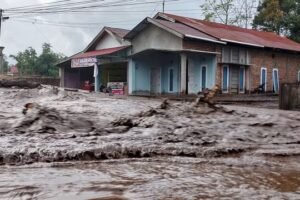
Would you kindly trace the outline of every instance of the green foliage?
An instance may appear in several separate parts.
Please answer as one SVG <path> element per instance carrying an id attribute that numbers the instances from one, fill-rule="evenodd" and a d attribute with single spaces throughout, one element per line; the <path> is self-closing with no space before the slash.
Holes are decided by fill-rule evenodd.
<path id="1" fill-rule="evenodd" d="M 300 42 L 300 0 L 264 0 L 257 9 L 258 13 L 255 17 L 253 23 L 253 28 L 261 30 L 276 32 L 278 34 L 284 35 L 296 41 Z"/>
<path id="2" fill-rule="evenodd" d="M 8 67 L 8 63 L 7 58 L 4 54 L 3 61 L 3 72 L 6 73 L 7 73 L 9 65 Z"/>
<path id="3" fill-rule="evenodd" d="M 48 76 L 57 77 L 58 75 L 58 69 L 55 65 L 57 62 L 63 58 L 63 55 L 52 52 L 51 45 L 47 43 L 44 43 L 42 47 L 42 53 L 38 56 L 35 50 L 31 47 L 22 52 L 20 52 L 16 55 L 11 55 L 10 57 L 14 58 L 17 62 L 17 64 L 19 71 L 21 75 L 35 75 Z"/>

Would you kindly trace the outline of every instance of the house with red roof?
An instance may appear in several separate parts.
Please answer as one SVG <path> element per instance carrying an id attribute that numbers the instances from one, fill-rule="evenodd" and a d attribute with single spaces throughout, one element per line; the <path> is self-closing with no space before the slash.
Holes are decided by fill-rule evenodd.
<path id="1" fill-rule="evenodd" d="M 57 64 L 59 68 L 60 72 L 61 84 L 60 82 L 61 87 L 72 88 L 85 89 L 87 84 L 93 85 L 95 91 L 99 91 L 101 86 L 106 85 L 110 82 L 127 83 L 127 64 L 128 66 L 127 56 L 130 49 L 130 43 L 122 38 L 130 31 L 124 29 L 108 27 L 104 27 L 83 51 L 72 56 L 64 60 Z"/>
<path id="2" fill-rule="evenodd" d="M 296 82 L 300 75 L 300 44 L 270 32 L 265 32 L 247 29 L 175 15 L 163 13 L 159 13 L 154 17 L 145 19 L 141 22 L 124 37 L 131 42 L 132 47 L 128 70 L 129 84 L 129 94 L 194 94 L 207 88 L 211 88 L 216 85 L 219 85 L 223 93 L 229 93 L 238 94 L 251 92 L 260 86 L 263 91 L 270 92 L 278 92 L 280 82 Z"/>
<path id="3" fill-rule="evenodd" d="M 95 84 L 95 91 L 99 91 L 100 87 L 105 86 L 113 82 L 127 83 L 129 95 L 156 95 L 165 94 L 184 95 L 195 94 L 218 84 L 223 93 L 237 94 L 250 93 L 258 88 L 262 91 L 278 93 L 280 83 L 287 82 L 296 82 L 300 80 L 300 44 L 273 33 L 247 29 L 233 26 L 164 13 L 159 13 L 152 18 L 145 18 L 130 31 L 116 28 L 104 27 L 100 32 L 83 51 L 59 63 L 61 78 L 61 87 L 82 88 L 86 80 Z"/>

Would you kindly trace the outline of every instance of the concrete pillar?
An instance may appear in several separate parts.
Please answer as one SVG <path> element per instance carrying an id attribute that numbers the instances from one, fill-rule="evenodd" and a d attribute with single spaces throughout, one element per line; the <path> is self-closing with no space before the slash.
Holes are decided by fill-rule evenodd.
<path id="1" fill-rule="evenodd" d="M 181 62 L 180 75 L 180 90 L 181 94 L 186 94 L 187 82 L 187 55 L 183 53 L 181 54 L 180 55 Z"/>
<path id="2" fill-rule="evenodd" d="M 64 78 L 65 74 L 64 71 L 64 67 L 59 67 L 59 71 L 60 83 L 60 87 L 64 87 Z"/>
<path id="3" fill-rule="evenodd" d="M 4 58 L 3 51 L 4 47 L 0 46 L 0 73 L 3 74 L 4 73 L 4 69 L 3 66 L 4 68 L 3 63 L 4 65 L 3 56 Z"/>
<path id="4" fill-rule="evenodd" d="M 128 90 L 128 94 L 131 95 L 134 93 L 135 89 L 135 63 L 131 58 L 128 63 L 127 72 L 127 76 L 128 74 L 127 78 Z"/>
<path id="5" fill-rule="evenodd" d="M 94 91 L 97 92 L 101 91 L 100 90 L 100 78 L 101 76 L 100 73 L 101 75 L 98 64 L 97 66 L 98 70 L 97 69 L 97 74 L 94 78 L 94 83 L 95 83 L 94 87 Z"/>

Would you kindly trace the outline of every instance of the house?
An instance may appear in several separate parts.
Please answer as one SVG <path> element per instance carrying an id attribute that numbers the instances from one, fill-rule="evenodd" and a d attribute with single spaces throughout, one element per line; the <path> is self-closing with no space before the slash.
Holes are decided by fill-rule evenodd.
<path id="1" fill-rule="evenodd" d="M 300 44 L 270 32 L 264 32 L 195 19 L 163 13 L 159 13 L 153 18 L 146 18 L 130 31 L 124 38 L 131 41 L 132 49 L 132 54 L 130 55 L 128 73 L 129 81 L 129 94 L 194 94 L 206 88 L 210 88 L 217 84 L 221 87 L 223 93 L 231 93 L 236 94 L 249 92 L 261 85 L 266 92 L 278 92 L 280 82 L 296 82 L 300 72 Z"/>
<path id="2" fill-rule="evenodd" d="M 60 82 L 61 87 L 83 89 L 86 82 L 89 82 L 94 84 L 95 91 L 99 91 L 101 85 L 107 85 L 108 82 L 127 82 L 127 56 L 130 45 L 129 41 L 124 41 L 123 37 L 130 31 L 128 30 L 108 27 L 104 27 L 83 51 L 72 56 L 64 60 L 57 64 L 60 70 L 61 84 Z"/>
<path id="3" fill-rule="evenodd" d="M 223 93 L 240 94 L 251 92 L 260 86 L 266 92 L 278 92 L 280 83 L 285 82 L 295 82 L 300 79 L 300 44 L 270 32 L 265 32 L 253 30 L 196 19 L 164 13 L 159 13 L 154 17 L 144 19 L 130 31 L 105 27 L 87 47 L 84 51 L 71 57 L 59 64 L 62 77 L 62 87 L 80 87 L 86 79 L 95 83 L 95 90 L 99 92 L 99 86 L 112 82 L 126 82 L 128 86 L 129 95 L 184 95 L 195 94 L 207 88 L 219 85 Z"/>
<path id="4" fill-rule="evenodd" d="M 17 65 L 13 65 L 14 66 L 10 66 L 8 69 L 7 75 L 12 76 L 18 75 L 19 73 L 19 71 Z"/>

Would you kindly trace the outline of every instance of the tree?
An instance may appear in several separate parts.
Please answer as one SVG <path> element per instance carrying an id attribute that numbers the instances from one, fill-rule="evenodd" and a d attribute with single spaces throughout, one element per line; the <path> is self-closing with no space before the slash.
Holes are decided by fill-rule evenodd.
<path id="1" fill-rule="evenodd" d="M 256 10 L 257 6 L 257 0 L 239 0 L 241 1 L 237 1 L 237 5 L 235 9 L 236 11 L 236 22 L 238 26 L 248 28 L 253 19 L 255 10 Z"/>
<path id="2" fill-rule="evenodd" d="M 35 50 L 31 47 L 30 47 L 23 52 L 20 52 L 16 55 L 11 55 L 9 56 L 17 61 L 17 67 L 18 65 L 20 75 L 36 75 L 35 70 L 37 58 L 37 54 Z"/>
<path id="3" fill-rule="evenodd" d="M 58 76 L 59 70 L 58 71 L 58 67 L 55 66 L 56 63 L 63 58 L 63 55 L 55 53 L 51 50 L 51 45 L 47 43 L 44 43 L 42 47 L 42 52 L 40 56 L 38 57 L 37 62 L 37 67 L 36 72 L 37 70 L 40 75 L 49 76 Z"/>
<path id="4" fill-rule="evenodd" d="M 258 10 L 258 13 L 255 17 L 253 23 L 253 27 L 256 29 L 260 29 L 266 31 L 270 31 L 275 32 L 279 35 L 283 26 L 283 18 L 284 14 L 280 7 L 279 0 L 264 0 L 258 7 L 257 12 Z"/>
<path id="5" fill-rule="evenodd" d="M 31 47 L 30 47 L 23 52 L 19 52 L 16 56 L 12 55 L 10 56 L 13 58 L 17 61 L 17 65 L 19 69 L 20 74 L 23 75 L 36 75 L 47 76 L 51 76 L 55 77 L 58 76 L 58 69 L 55 65 L 57 62 L 63 58 L 63 55 L 53 52 L 51 48 L 51 45 L 45 42 L 42 46 L 42 52 L 38 57 L 36 51 Z"/>
<path id="6" fill-rule="evenodd" d="M 253 24 L 253 28 L 258 30 L 271 31 L 277 33 L 277 34 L 286 36 L 293 40 L 300 42 L 300 0 L 265 0 L 261 2 L 258 8 L 258 12 L 254 19 Z"/>
<path id="7" fill-rule="evenodd" d="M 205 16 L 205 20 L 219 22 L 228 25 L 236 25 L 242 27 L 248 28 L 248 26 L 253 17 L 253 13 L 256 7 L 257 1 L 258 0 L 205 0 L 205 2 L 201 7 L 203 12 Z"/>

